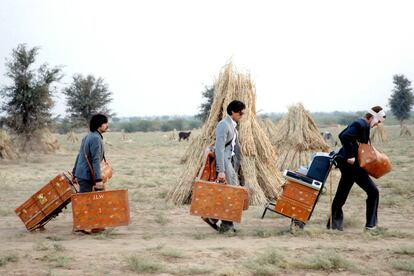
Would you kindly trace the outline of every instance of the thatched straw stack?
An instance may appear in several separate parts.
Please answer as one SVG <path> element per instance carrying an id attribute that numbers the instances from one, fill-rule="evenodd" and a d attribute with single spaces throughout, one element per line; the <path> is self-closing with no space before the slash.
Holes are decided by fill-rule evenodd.
<path id="1" fill-rule="evenodd" d="M 269 199 L 273 199 L 277 197 L 282 183 L 282 179 L 280 173 L 275 165 L 277 158 L 276 154 L 265 132 L 260 126 L 256 118 L 255 93 L 255 89 L 249 75 L 241 74 L 236 71 L 232 64 L 228 64 L 220 74 L 218 80 L 215 85 L 215 94 L 209 117 L 201 129 L 201 134 L 192 140 L 185 155 L 186 162 L 184 166 L 182 175 L 179 178 L 177 185 L 170 190 L 167 199 L 177 204 L 184 204 L 190 202 L 192 190 L 192 184 L 202 166 L 204 150 L 215 141 L 215 129 L 217 124 L 226 114 L 226 108 L 230 102 L 237 99 L 245 103 L 247 107 L 246 112 L 239 124 L 239 130 L 242 154 L 241 167 L 241 182 L 249 190 L 250 204 L 263 204 Z"/>
<path id="2" fill-rule="evenodd" d="M 78 142 L 79 140 L 78 136 L 73 132 L 75 131 L 70 131 L 67 135 L 67 139 L 69 142 L 74 143 Z"/>
<path id="3" fill-rule="evenodd" d="M 278 131 L 276 127 L 276 125 L 270 118 L 266 118 L 264 119 L 259 119 L 258 121 L 263 130 L 265 131 L 270 140 L 273 145 L 276 142 L 273 140 L 277 135 Z"/>
<path id="4" fill-rule="evenodd" d="M 401 128 L 400 132 L 400 136 L 412 136 L 412 133 L 411 132 L 406 125 L 403 125 Z"/>
<path id="5" fill-rule="evenodd" d="M 24 152 L 29 153 L 33 151 L 36 152 L 53 153 L 60 149 L 60 145 L 57 138 L 51 133 L 49 129 L 45 128 L 43 129 L 37 130 L 30 136 L 20 136 L 19 141 L 20 147 Z"/>
<path id="6" fill-rule="evenodd" d="M 40 131 L 41 135 L 41 141 L 44 146 L 45 144 L 45 151 L 50 152 L 55 152 L 60 149 L 60 145 L 58 140 L 55 135 L 52 134 L 49 129 L 46 128 Z"/>
<path id="7" fill-rule="evenodd" d="M 5 130 L 0 130 L 0 159 L 14 159 L 18 157 L 18 154 L 16 148 L 14 146 L 10 137 Z"/>
<path id="8" fill-rule="evenodd" d="M 174 141 L 178 140 L 178 134 L 176 129 L 174 127 L 173 131 L 170 132 L 168 136 L 168 139 L 172 141 Z"/>
<path id="9" fill-rule="evenodd" d="M 276 126 L 277 130 L 277 135 L 272 139 L 277 150 L 279 157 L 277 167 L 281 170 L 289 169 L 292 170 L 299 168 L 300 166 L 307 165 L 310 160 L 311 153 L 321 151 L 327 152 L 331 149 L 328 144 L 323 140 L 318 127 L 308 111 L 304 108 L 302 104 L 297 104 L 297 105 L 289 107 L 288 114 L 283 118 L 279 122 Z"/>
<path id="10" fill-rule="evenodd" d="M 371 130 L 371 136 L 370 138 L 371 142 L 376 143 L 380 143 L 385 142 L 388 140 L 387 136 L 385 132 L 384 125 L 382 124 L 378 124 L 376 127 Z"/>

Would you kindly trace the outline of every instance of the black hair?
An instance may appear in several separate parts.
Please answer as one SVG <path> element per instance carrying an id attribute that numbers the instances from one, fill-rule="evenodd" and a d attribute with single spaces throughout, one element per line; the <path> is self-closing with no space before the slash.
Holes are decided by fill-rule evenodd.
<path id="1" fill-rule="evenodd" d="M 231 101 L 227 107 L 227 113 L 228 115 L 232 115 L 232 112 L 237 113 L 245 109 L 246 107 L 244 103 L 240 101 L 236 100 Z"/>
<path id="2" fill-rule="evenodd" d="M 108 117 L 102 114 L 95 114 L 97 115 L 93 115 L 91 118 L 89 126 L 91 132 L 96 131 L 99 127 L 108 122 Z"/>

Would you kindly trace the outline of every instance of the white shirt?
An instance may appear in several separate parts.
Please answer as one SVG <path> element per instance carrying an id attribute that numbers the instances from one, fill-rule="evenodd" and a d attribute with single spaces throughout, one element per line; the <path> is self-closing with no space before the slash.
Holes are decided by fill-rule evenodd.
<path id="1" fill-rule="evenodd" d="M 236 128 L 237 127 L 237 123 L 230 117 L 231 118 L 234 129 L 235 136 L 234 134 L 234 136 L 231 144 L 232 146 L 232 156 L 234 156 L 235 155 L 234 150 L 236 143 L 236 139 L 238 135 L 238 132 Z"/>

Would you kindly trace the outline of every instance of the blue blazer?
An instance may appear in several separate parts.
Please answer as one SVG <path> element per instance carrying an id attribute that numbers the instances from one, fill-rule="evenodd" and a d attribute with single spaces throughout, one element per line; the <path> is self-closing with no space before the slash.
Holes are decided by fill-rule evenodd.
<path id="1" fill-rule="evenodd" d="M 93 181 L 89 167 L 85 158 L 85 151 L 91 164 L 94 172 L 96 182 L 102 181 L 100 164 L 104 157 L 104 152 L 103 137 L 99 132 L 95 131 L 89 133 L 82 141 L 79 152 L 76 159 L 74 167 L 72 173 L 75 177 L 89 181 Z"/>
<path id="2" fill-rule="evenodd" d="M 342 147 L 338 153 L 338 155 L 342 156 L 345 160 L 351 158 L 357 157 L 358 149 L 358 143 L 368 143 L 370 135 L 370 126 L 363 118 L 359 118 L 353 122 L 338 135 L 340 140 L 342 144 Z"/>

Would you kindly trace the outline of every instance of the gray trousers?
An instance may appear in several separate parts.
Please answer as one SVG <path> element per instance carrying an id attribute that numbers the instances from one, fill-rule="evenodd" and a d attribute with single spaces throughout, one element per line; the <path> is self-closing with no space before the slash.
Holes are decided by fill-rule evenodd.
<path id="1" fill-rule="evenodd" d="M 225 157 L 224 164 L 225 170 L 226 180 L 229 185 L 239 186 L 239 183 L 238 174 L 235 170 L 233 166 L 232 158 L 230 157 Z"/>
<path id="2" fill-rule="evenodd" d="M 233 167 L 232 157 L 226 157 L 224 163 L 226 180 L 229 185 L 237 186 L 241 185 L 239 183 L 238 174 L 235 170 L 234 165 Z M 231 221 L 227 221 L 223 220 L 221 224 L 221 229 L 225 231 L 229 229 L 233 228 L 233 222 Z"/>

